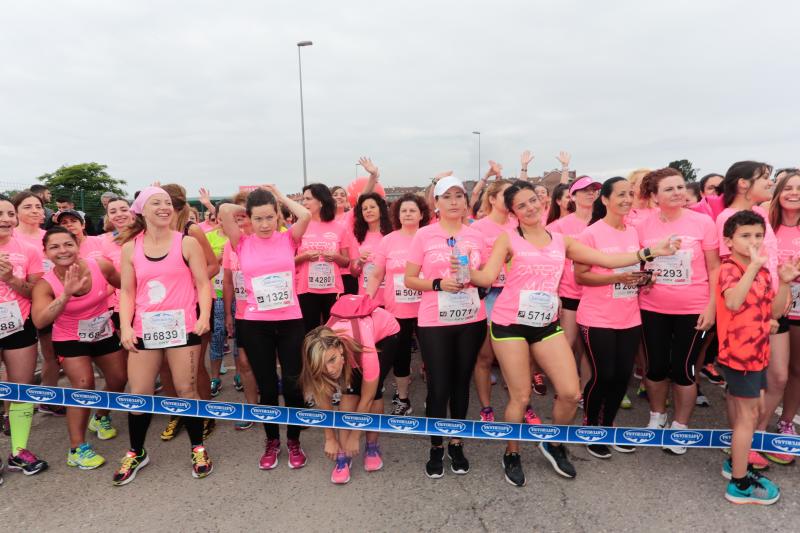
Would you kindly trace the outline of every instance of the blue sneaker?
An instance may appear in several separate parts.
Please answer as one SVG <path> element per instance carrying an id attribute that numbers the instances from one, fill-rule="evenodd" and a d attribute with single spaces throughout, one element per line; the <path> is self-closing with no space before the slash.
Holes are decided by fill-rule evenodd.
<path id="1" fill-rule="evenodd" d="M 211 396 L 214 397 L 218 396 L 222 389 L 221 379 L 217 378 L 212 378 L 211 381 Z"/>
<path id="2" fill-rule="evenodd" d="M 235 390 L 240 392 L 243 391 L 244 387 L 242 382 L 241 377 L 238 373 L 234 377 L 234 384 Z"/>
<path id="3" fill-rule="evenodd" d="M 770 505 L 778 501 L 780 497 L 780 490 L 776 485 L 764 477 L 756 477 L 750 472 L 747 473 L 750 480 L 750 485 L 744 489 L 740 489 L 733 481 L 728 482 L 725 498 L 732 503 L 741 504 L 747 504 Z"/>

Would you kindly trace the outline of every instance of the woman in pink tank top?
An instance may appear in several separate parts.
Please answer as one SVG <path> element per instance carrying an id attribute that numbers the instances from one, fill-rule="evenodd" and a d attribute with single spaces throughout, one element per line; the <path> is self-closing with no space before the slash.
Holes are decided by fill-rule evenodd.
<path id="1" fill-rule="evenodd" d="M 56 226 L 46 232 L 44 239 L 45 253 L 55 266 L 33 288 L 32 317 L 35 325 L 40 329 L 52 324 L 54 349 L 73 388 L 91 390 L 95 389 L 93 362 L 102 370 L 107 391 L 123 392 L 127 379 L 126 360 L 113 324 L 108 300 L 109 284 L 119 286 L 119 274 L 111 263 L 103 259 L 80 259 L 77 238 L 64 227 Z M 69 466 L 76 466 L 82 469 L 93 469 L 102 465 L 106 459 L 95 453 L 85 436 L 90 414 L 89 408 L 67 407 L 67 422 L 70 444 L 67 461 Z M 118 432 L 112 427 L 108 409 L 96 410 L 91 427 L 101 439 L 113 438 Z"/>
<path id="2" fill-rule="evenodd" d="M 130 351 L 128 373 L 131 393 L 153 395 L 156 376 L 163 360 L 167 360 L 178 397 L 197 399 L 197 368 L 200 357 L 200 336 L 208 331 L 211 307 L 211 290 L 206 261 L 199 243 L 194 238 L 172 230 L 170 226 L 174 211 L 169 195 L 159 187 L 148 187 L 141 192 L 130 209 L 137 216 L 132 226 L 122 234 L 120 313 L 120 336 L 123 347 Z M 114 478 L 114 484 L 122 485 L 132 481 L 138 470 L 149 462 L 144 444 L 152 414 L 131 412 L 129 416 L 130 448 Z M 204 478 L 212 472 L 212 465 L 203 443 L 203 423 L 201 418 L 187 417 L 184 423 L 188 431 L 192 448 L 193 477 Z M 199 317 L 195 312 L 199 302 Z"/>
<path id="3" fill-rule="evenodd" d="M 556 388 L 556 399 L 553 406 L 552 419 L 554 424 L 569 425 L 573 423 L 580 395 L 580 385 L 574 358 L 569 345 L 558 323 L 558 289 L 565 259 L 612 268 L 635 264 L 640 261 L 642 252 L 613 254 L 604 254 L 583 244 L 574 238 L 547 231 L 541 222 L 542 203 L 529 183 L 517 183 L 505 190 L 504 199 L 507 209 L 515 215 L 520 224 L 515 234 L 503 233 L 496 240 L 488 260 L 481 270 L 469 270 L 472 283 L 484 287 L 491 286 L 511 256 L 505 287 L 495 303 L 490 328 L 492 344 L 509 390 L 509 400 L 504 417 L 505 421 L 519 423 L 523 421 L 531 397 L 530 359 L 534 358 Z M 572 479 L 576 474 L 563 445 L 542 442 L 540 449 L 557 473 Z M 520 486 L 526 484 L 519 454 L 519 441 L 508 441 L 503 459 L 505 476 L 510 483 Z M 654 256 L 674 253 L 666 242 L 652 249 Z"/>

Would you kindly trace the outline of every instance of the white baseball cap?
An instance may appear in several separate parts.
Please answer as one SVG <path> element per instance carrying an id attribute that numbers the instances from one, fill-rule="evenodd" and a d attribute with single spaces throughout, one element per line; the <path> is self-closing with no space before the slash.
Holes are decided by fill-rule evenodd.
<path id="1" fill-rule="evenodd" d="M 453 176 L 448 176 L 439 180 L 436 184 L 434 190 L 434 196 L 437 197 L 442 195 L 446 192 L 451 188 L 455 187 L 460 189 L 466 193 L 466 190 L 461 180 Z"/>

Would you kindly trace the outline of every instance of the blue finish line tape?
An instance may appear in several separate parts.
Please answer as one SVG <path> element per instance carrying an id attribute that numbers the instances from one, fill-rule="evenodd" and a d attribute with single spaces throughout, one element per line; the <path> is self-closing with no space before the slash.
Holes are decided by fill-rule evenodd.
<path id="1" fill-rule="evenodd" d="M 298 425 L 308 427 L 371 431 L 395 434 L 436 436 L 475 439 L 506 440 L 576 444 L 594 444 L 644 446 L 682 446 L 692 448 L 730 448 L 732 431 L 724 429 L 656 429 L 586 426 L 540 425 L 369 414 L 223 402 L 29 385 L 0 382 L 0 400 L 25 402 L 130 412 L 146 412 L 156 414 L 190 416 L 225 420 Z M 752 450 L 800 455 L 800 436 L 756 432 L 752 445 Z"/>

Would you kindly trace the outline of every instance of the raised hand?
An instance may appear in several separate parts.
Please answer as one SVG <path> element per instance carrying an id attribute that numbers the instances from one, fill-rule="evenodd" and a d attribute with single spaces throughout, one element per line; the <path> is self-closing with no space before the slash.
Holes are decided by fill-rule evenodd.
<path id="1" fill-rule="evenodd" d="M 370 158 L 364 157 L 359 158 L 359 164 L 371 175 L 377 175 L 379 171 L 377 166 L 373 164 Z"/>
<path id="2" fill-rule="evenodd" d="M 568 152 L 564 151 L 560 151 L 558 156 L 556 156 L 557 160 L 562 164 L 562 167 L 569 167 L 570 162 L 571 160 L 571 156 Z"/>
<path id="3" fill-rule="evenodd" d="M 74 262 L 65 272 L 63 283 L 63 289 L 65 294 L 72 296 L 79 292 L 81 292 L 87 284 L 89 276 L 81 276 L 80 272 L 80 268 L 78 264 Z"/>
<path id="4" fill-rule="evenodd" d="M 452 176 L 454 171 L 450 170 L 449 171 L 445 171 L 437 174 L 433 177 L 433 182 L 434 184 L 444 177 Z"/>
<path id="5" fill-rule="evenodd" d="M 530 150 L 526 150 L 522 152 L 520 160 L 521 162 L 521 168 L 527 169 L 528 165 L 534 160 L 534 156 Z"/>
<path id="6" fill-rule="evenodd" d="M 751 245 L 749 248 L 749 252 L 751 260 L 751 264 L 756 268 L 760 268 L 767 263 L 768 257 L 766 254 L 762 255 L 761 250 Z"/>
<path id="7" fill-rule="evenodd" d="M 0 256 L 0 280 L 6 282 L 10 281 L 13 276 L 13 266 L 8 259 L 8 257 L 5 253 Z"/>
<path id="8" fill-rule="evenodd" d="M 490 176 L 494 176 L 499 179 L 502 175 L 502 165 L 492 160 L 489 160 L 490 169 L 487 175 Z"/>
<path id="9" fill-rule="evenodd" d="M 210 203 L 210 194 L 208 190 L 204 188 L 201 187 L 199 190 L 199 201 L 205 205 L 207 202 Z"/>
<path id="10" fill-rule="evenodd" d="M 780 280 L 786 283 L 789 283 L 796 279 L 800 274 L 800 266 L 796 259 L 795 261 L 791 261 L 779 265 L 778 272 Z"/>

